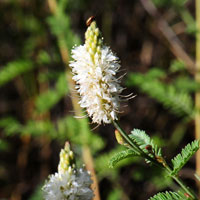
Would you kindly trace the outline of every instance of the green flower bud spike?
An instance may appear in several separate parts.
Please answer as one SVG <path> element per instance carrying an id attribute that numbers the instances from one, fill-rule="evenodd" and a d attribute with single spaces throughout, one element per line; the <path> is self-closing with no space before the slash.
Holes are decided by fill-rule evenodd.
<path id="1" fill-rule="evenodd" d="M 100 58 L 101 54 L 101 50 L 103 43 L 103 38 L 101 37 L 101 33 L 99 29 L 97 26 L 95 21 L 92 21 L 85 34 L 85 41 L 86 49 L 89 53 L 91 57 L 94 64 L 95 64 L 96 61 L 98 61 L 98 59 L 94 59 L 97 57 Z"/>
<path id="2" fill-rule="evenodd" d="M 61 150 L 60 155 L 60 161 L 58 167 L 58 173 L 61 174 L 62 174 L 67 171 L 70 173 L 71 173 L 74 168 L 75 170 L 74 156 L 73 152 L 70 150 L 70 146 L 69 142 L 66 142 L 65 145 L 64 149 Z"/>

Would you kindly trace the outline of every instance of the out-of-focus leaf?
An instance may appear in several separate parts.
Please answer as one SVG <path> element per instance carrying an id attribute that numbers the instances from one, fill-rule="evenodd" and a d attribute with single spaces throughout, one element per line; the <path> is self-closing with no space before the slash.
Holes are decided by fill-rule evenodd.
<path id="1" fill-rule="evenodd" d="M 113 190 L 112 190 L 109 195 L 107 199 L 110 200 L 118 200 L 122 199 L 122 191 L 118 188 Z"/>
<path id="2" fill-rule="evenodd" d="M 67 116 L 67 117 L 61 119 L 57 121 L 57 123 L 58 137 L 61 139 L 66 140 L 67 137 L 71 142 L 82 145 L 87 144 L 89 145 L 93 152 L 95 152 L 103 148 L 105 144 L 102 138 L 96 134 L 91 132 L 91 130 L 89 129 L 84 130 L 84 128 L 81 128 L 81 123 L 80 125 L 82 119 L 75 119 L 75 118 L 71 116 Z"/>
<path id="3" fill-rule="evenodd" d="M 48 135 L 53 138 L 56 137 L 56 131 L 53 123 L 48 120 L 40 120 L 36 121 L 32 120 L 29 120 L 25 126 L 24 125 L 22 131 L 21 129 L 22 134 L 29 134 L 34 136 L 38 136 L 46 134 L 47 135 Z"/>
<path id="4" fill-rule="evenodd" d="M 41 50 L 38 55 L 37 58 L 37 62 L 41 64 L 49 64 L 51 61 L 50 55 L 45 51 L 43 50 Z"/>
<path id="5" fill-rule="evenodd" d="M 163 82 L 157 78 L 152 78 L 151 73 L 152 70 L 146 74 L 134 73 L 129 74 L 127 82 L 127 86 L 135 86 L 139 87 L 142 91 L 146 93 L 150 96 L 157 100 L 158 102 L 162 103 L 164 107 L 168 108 L 172 112 L 178 116 L 181 116 L 187 118 L 193 119 L 194 115 L 194 108 L 193 101 L 189 93 L 184 91 L 177 91 L 176 87 L 172 84 L 168 84 Z"/>
<path id="6" fill-rule="evenodd" d="M 190 92 L 194 92 L 200 89 L 200 84 L 195 81 L 195 80 L 190 77 L 186 76 L 180 76 L 176 78 L 173 82 L 173 84 L 177 90 L 177 91 Z"/>
<path id="7" fill-rule="evenodd" d="M 63 96 L 67 94 L 68 90 L 67 83 L 66 79 L 65 74 L 61 74 L 58 79 L 56 83 L 55 89 L 52 89 L 48 90 L 37 97 L 35 104 L 36 106 L 36 111 L 41 114 L 47 111 L 52 108 L 55 104 L 59 102 L 59 101 Z"/>
<path id="8" fill-rule="evenodd" d="M 8 150 L 9 146 L 9 143 L 6 141 L 2 139 L 0 139 L 0 151 L 3 151 Z"/>
<path id="9" fill-rule="evenodd" d="M 8 117 L 0 119 L 0 127 L 3 128 L 5 134 L 8 136 L 14 135 L 21 132 L 22 128 L 22 126 L 15 118 L 11 117 Z"/>
<path id="10" fill-rule="evenodd" d="M 20 75 L 33 69 L 34 65 L 33 64 L 30 60 L 20 60 L 16 61 L 10 62 L 0 70 L 0 86 L 1 86 L 12 80 L 16 77 Z"/>
<path id="11" fill-rule="evenodd" d="M 42 189 L 42 185 L 38 185 L 35 190 L 34 192 L 29 199 L 30 200 L 40 200 L 38 199 L 42 200 L 43 198 Z"/>
<path id="12" fill-rule="evenodd" d="M 182 71 L 186 69 L 186 67 L 183 61 L 179 60 L 173 60 L 171 63 L 169 70 L 169 71 L 173 73 L 176 72 Z"/>

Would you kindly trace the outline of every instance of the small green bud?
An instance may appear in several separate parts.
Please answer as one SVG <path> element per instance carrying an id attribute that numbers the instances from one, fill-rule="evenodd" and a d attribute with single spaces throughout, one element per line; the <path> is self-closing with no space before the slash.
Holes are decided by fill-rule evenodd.
<path id="1" fill-rule="evenodd" d="M 61 173 L 66 172 L 64 171 L 68 171 L 70 172 L 74 167 L 75 169 L 74 160 L 74 155 L 72 151 L 70 150 L 70 146 L 69 142 L 66 142 L 65 145 L 64 149 L 61 150 L 60 155 L 60 161 L 58 167 L 58 172 Z"/>
<path id="2" fill-rule="evenodd" d="M 96 53 L 100 56 L 101 54 L 101 48 L 103 44 L 103 40 L 101 36 L 101 34 L 99 28 L 96 27 L 96 22 L 94 21 L 92 21 L 89 26 L 86 32 L 85 37 L 85 41 L 86 49 L 89 53 L 92 59 L 93 63 L 95 63 Z"/>

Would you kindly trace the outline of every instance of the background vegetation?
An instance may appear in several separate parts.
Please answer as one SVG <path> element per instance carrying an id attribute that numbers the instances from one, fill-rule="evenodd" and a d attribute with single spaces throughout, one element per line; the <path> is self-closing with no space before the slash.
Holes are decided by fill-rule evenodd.
<path id="1" fill-rule="evenodd" d="M 70 59 L 70 52 L 73 45 L 84 43 L 85 21 L 93 14 L 104 37 L 105 43 L 111 47 L 121 60 L 122 67 L 121 74 L 127 74 L 123 80 L 123 86 L 127 88 L 122 94 L 126 95 L 132 93 L 137 95 L 135 98 L 121 104 L 120 123 L 128 133 L 134 128 L 144 130 L 156 140 L 158 144 L 166 149 L 164 153 L 168 159 L 173 158 L 185 145 L 194 139 L 194 98 L 195 92 L 199 90 L 200 85 L 194 81 L 195 33 L 195 2 L 190 0 L 167 1 L 159 0 L 139 1 L 107 0 L 100 1 L 94 0 L 44 0 L 0 0 L 0 7 L 0 119 L 0 199 L 20 200 L 24 199 L 41 199 L 40 187 L 49 174 L 55 172 L 57 168 L 60 150 L 66 140 L 70 141 L 77 157 L 77 163 L 82 164 L 82 153 L 85 147 L 89 148 L 92 154 L 99 184 L 101 198 L 111 200 L 125 200 L 132 199 L 143 200 L 148 198 L 159 191 L 171 188 L 175 189 L 176 185 L 168 178 L 162 181 L 163 172 L 156 168 L 151 168 L 138 158 L 121 161 L 113 170 L 108 167 L 108 161 L 120 148 L 115 139 L 113 125 L 107 125 L 96 127 L 86 119 L 75 119 L 74 95 L 72 85 L 70 81 L 70 71 L 67 65 Z M 192 159 L 180 173 L 185 182 L 197 190 L 194 179 L 195 165 L 195 159 Z"/>

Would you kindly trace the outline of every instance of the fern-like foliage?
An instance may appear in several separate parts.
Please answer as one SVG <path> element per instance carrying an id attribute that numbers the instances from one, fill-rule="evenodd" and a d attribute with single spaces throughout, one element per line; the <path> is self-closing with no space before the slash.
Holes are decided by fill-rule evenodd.
<path id="1" fill-rule="evenodd" d="M 132 150 L 131 149 L 127 149 L 127 150 L 122 151 L 116 154 L 110 159 L 109 163 L 109 167 L 112 168 L 120 161 L 129 157 L 132 157 L 137 156 L 139 155 Z"/>
<path id="2" fill-rule="evenodd" d="M 180 193 L 172 192 L 162 192 L 160 193 L 159 193 L 150 198 L 149 200 L 186 200 L 187 198 L 181 194 Z"/>
<path id="3" fill-rule="evenodd" d="M 0 139 L 0 152 L 3 151 L 10 149 L 9 148 L 9 144 L 6 140 L 2 139 Z"/>
<path id="4" fill-rule="evenodd" d="M 169 72 L 173 73 L 178 72 L 185 71 L 186 69 L 185 63 L 183 61 L 179 60 L 172 60 L 170 65 Z"/>
<path id="5" fill-rule="evenodd" d="M 8 82 L 13 80 L 13 78 L 17 77 L 17 76 L 22 74 L 33 69 L 34 65 L 33 64 L 30 60 L 19 60 L 11 62 L 10 62 L 0 70 L 0 87 Z"/>
<path id="6" fill-rule="evenodd" d="M 199 148 L 199 140 L 194 140 L 191 144 L 187 144 L 182 150 L 180 154 L 179 154 L 171 160 L 171 161 L 173 165 L 173 171 L 172 173 L 173 175 L 178 173 L 180 170 L 194 154 L 195 153 L 196 153 Z"/>
<path id="7" fill-rule="evenodd" d="M 186 92 L 194 92 L 200 89 L 200 84 L 197 82 L 193 80 L 187 76 L 180 76 L 176 78 L 172 83 L 176 89 L 177 91 Z"/>
<path id="8" fill-rule="evenodd" d="M 158 147 L 154 142 L 146 133 L 144 133 L 146 132 L 138 129 L 134 129 L 129 136 L 136 142 L 143 151 L 149 154 L 149 156 L 153 157 L 155 156 L 159 156 L 163 155 L 161 153 L 161 148 Z"/>
<path id="9" fill-rule="evenodd" d="M 94 153 L 104 147 L 104 142 L 102 138 L 99 135 L 92 132 L 91 131 L 87 126 L 88 122 L 86 118 L 82 119 L 78 119 L 78 120 L 71 116 L 67 116 L 65 117 L 60 119 L 56 122 L 57 132 L 57 137 L 58 137 L 63 141 L 65 141 L 67 136 L 68 139 L 69 137 L 70 142 L 80 145 L 88 144 Z"/>
<path id="10" fill-rule="evenodd" d="M 138 73 L 130 74 L 127 81 L 127 86 L 135 86 L 139 87 L 142 91 L 146 93 L 150 96 L 155 99 L 159 102 L 163 104 L 163 106 L 170 110 L 170 111 L 178 116 L 193 118 L 194 114 L 194 108 L 193 101 L 189 92 L 190 91 L 183 90 L 179 90 L 179 89 L 175 87 L 174 83 L 171 84 L 167 83 L 162 82 L 164 81 L 159 80 L 164 77 L 165 72 L 156 68 L 151 70 L 147 73 L 146 74 L 142 74 Z M 188 88 L 190 88 L 195 89 L 193 88 L 198 88 L 198 86 L 193 84 L 193 85 Z"/>
<path id="11" fill-rule="evenodd" d="M 58 79 L 55 86 L 55 89 L 49 89 L 48 91 L 41 94 L 36 98 L 36 103 L 35 101 L 36 107 L 36 112 L 38 112 L 40 114 L 47 111 L 53 107 L 59 101 L 68 91 L 67 83 L 66 79 L 65 74 L 61 74 Z"/>
<path id="12" fill-rule="evenodd" d="M 108 178 L 114 179 L 118 176 L 118 172 L 121 167 L 125 167 L 125 166 L 129 165 L 134 162 L 138 162 L 143 159 L 140 159 L 142 158 L 138 156 L 132 157 L 127 157 L 127 158 L 122 160 L 113 168 L 109 168 L 108 165 L 110 161 L 114 156 L 115 155 L 124 150 L 124 147 L 120 145 L 117 145 L 117 147 L 108 152 L 103 153 L 95 158 L 95 168 L 97 172 L 99 178 L 101 179 L 105 177 Z"/>
<path id="13" fill-rule="evenodd" d="M 2 128 L 3 129 L 6 136 L 12 136 L 16 134 L 16 133 L 20 133 L 22 129 L 22 125 L 21 124 L 18 120 L 13 117 L 4 117 L 6 118 L 1 118 L 0 121 L 0 128 Z"/>

